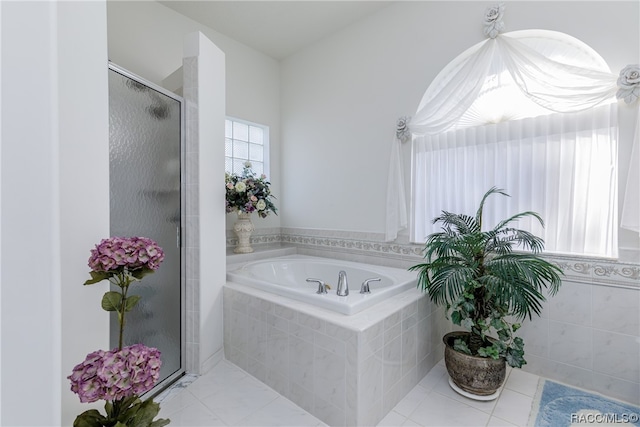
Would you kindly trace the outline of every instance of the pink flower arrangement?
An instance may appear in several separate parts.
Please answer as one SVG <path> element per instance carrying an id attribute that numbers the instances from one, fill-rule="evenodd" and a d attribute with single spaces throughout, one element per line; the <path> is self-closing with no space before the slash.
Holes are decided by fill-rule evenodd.
<path id="1" fill-rule="evenodd" d="M 103 240 L 92 249 L 88 263 L 91 278 L 83 284 L 90 285 L 106 280 L 121 289 L 117 291 L 109 290 L 104 294 L 101 305 L 104 310 L 116 312 L 119 325 L 119 338 L 118 347 L 110 351 L 99 350 L 88 354 L 83 362 L 75 366 L 68 378 L 71 383 L 71 391 L 77 394 L 82 404 L 105 400 L 106 416 L 93 409 L 84 412 L 76 417 L 74 427 L 98 426 L 145 427 L 163 427 L 171 421 L 167 419 L 152 420 L 159 414 L 160 406 L 151 399 L 143 401 L 138 397 L 153 388 L 159 378 L 161 363 L 159 350 L 139 344 L 123 347 L 123 339 L 126 313 L 132 310 L 140 300 L 140 295 L 127 295 L 130 285 L 158 269 L 164 258 L 164 251 L 151 239 L 143 237 L 113 237 Z"/>
<path id="2" fill-rule="evenodd" d="M 160 352 L 155 348 L 150 348 L 140 344 L 131 345 L 120 350 L 116 349 L 107 352 L 100 350 L 88 354 L 85 360 L 74 367 L 71 375 L 67 377 L 71 382 L 71 390 L 79 396 L 81 402 L 90 403 L 100 400 L 115 401 L 136 395 L 140 395 L 153 388 L 158 379 L 161 365 Z"/>
<path id="3" fill-rule="evenodd" d="M 143 237 L 112 237 L 107 239 L 103 239 L 95 248 L 91 250 L 91 256 L 88 262 L 88 266 L 94 271 L 108 272 L 125 269 L 131 271 L 143 268 L 147 268 L 151 270 L 156 270 L 160 265 L 164 258 L 164 253 L 157 243 L 151 239 Z"/>

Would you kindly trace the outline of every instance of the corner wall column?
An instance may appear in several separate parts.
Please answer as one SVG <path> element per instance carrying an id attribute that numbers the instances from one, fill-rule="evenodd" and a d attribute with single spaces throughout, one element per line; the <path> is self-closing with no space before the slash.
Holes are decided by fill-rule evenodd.
<path id="1" fill-rule="evenodd" d="M 186 231 L 186 334 L 186 372 L 198 374 L 206 372 L 223 357 L 223 331 L 222 288 L 226 279 L 226 261 L 224 188 L 225 64 L 224 53 L 200 32 L 187 34 L 184 40 L 183 74 L 184 78 L 183 92 L 186 108 L 185 116 L 186 126 Z"/>

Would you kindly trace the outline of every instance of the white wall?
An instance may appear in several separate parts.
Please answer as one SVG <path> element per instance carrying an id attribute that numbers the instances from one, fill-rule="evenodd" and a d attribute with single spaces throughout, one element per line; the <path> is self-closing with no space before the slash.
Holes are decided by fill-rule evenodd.
<path id="1" fill-rule="evenodd" d="M 280 184 L 280 69 L 277 61 L 153 1 L 112 1 L 107 4 L 109 60 L 153 82 L 161 85 L 165 79 L 182 66 L 182 42 L 185 35 L 197 31 L 201 32 L 224 52 L 226 65 L 226 115 L 266 125 L 270 127 L 270 148 L 272 193 L 277 196 L 276 206 L 281 207 L 284 199 Z M 265 219 L 256 218 L 253 223 L 257 228 L 280 227 L 280 216 L 271 215 Z M 230 215 L 227 221 L 230 228 L 235 219 Z M 219 185 L 224 185 L 222 178 Z"/>
<path id="2" fill-rule="evenodd" d="M 55 46 L 55 28 L 49 23 L 55 16 L 55 7 L 40 4 L 26 5 L 2 3 L 2 124 L 2 264 L 1 282 L 2 286 L 2 418 L 0 422 L 4 425 L 41 425 L 59 420 L 60 379 L 59 375 L 61 334 L 59 316 L 60 308 L 59 243 L 57 170 L 56 75 L 57 61 L 49 49 L 49 38 Z M 41 402 L 37 411 L 33 411 L 29 402 Z M 37 388 L 32 387 L 33 383 L 42 384 Z"/>
<path id="3" fill-rule="evenodd" d="M 106 8 L 104 2 L 96 1 L 91 3 L 21 2 L 2 2 L 2 94 L 1 197 L 2 259 L 1 286 L 2 362 L 0 366 L 2 394 L 0 425 L 69 425 L 76 414 L 87 409 L 70 391 L 66 377 L 74 365 L 82 361 L 88 352 L 108 346 L 108 317 L 100 308 L 100 291 L 83 287 L 88 271 L 86 264 L 90 250 L 97 239 L 108 234 L 108 132 L 106 61 Z"/>
<path id="4" fill-rule="evenodd" d="M 74 366 L 82 361 L 87 354 L 98 349 L 109 349 L 109 314 L 101 308 L 102 295 L 110 288 L 106 281 L 90 286 L 82 286 L 89 277 L 87 263 L 91 250 L 101 239 L 109 237 L 109 118 L 106 19 L 106 1 L 58 2 L 59 119 L 60 227 L 60 253 L 62 300 L 61 312 L 62 328 L 62 425 L 70 425 L 78 414 L 94 406 L 102 409 L 103 403 L 91 405 L 81 404 L 77 396 L 70 391 L 68 376 Z"/>
<path id="5" fill-rule="evenodd" d="M 413 115 L 423 94 L 437 73 L 461 52 L 484 39 L 482 21 L 487 3 L 483 2 L 398 2 L 282 61 L 282 191 L 285 196 L 282 206 L 282 226 L 287 227 L 312 228 L 384 233 L 384 207 L 389 154 L 397 117 Z M 538 28 L 565 32 L 585 42 L 601 54 L 615 73 L 627 65 L 639 62 L 639 2 L 549 2 L 517 1 L 506 2 L 505 31 Z M 638 248 L 638 233 L 621 231 L 620 245 Z M 620 146 L 620 177 L 626 177 L 630 146 Z M 633 116 L 626 114 L 621 136 L 631 135 Z M 406 181 L 409 189 L 409 143 L 404 149 Z M 622 195 L 625 180 L 621 179 Z"/>

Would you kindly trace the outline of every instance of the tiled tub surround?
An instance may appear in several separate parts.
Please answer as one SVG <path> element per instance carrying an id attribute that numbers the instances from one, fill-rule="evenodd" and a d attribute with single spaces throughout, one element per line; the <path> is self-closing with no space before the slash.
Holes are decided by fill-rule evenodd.
<path id="1" fill-rule="evenodd" d="M 640 264 L 606 259 L 555 256 L 548 259 L 559 265 L 564 273 L 563 285 L 559 293 L 544 304 L 541 318 L 523 322 L 521 334 L 525 340 L 525 358 L 528 362 L 522 370 L 575 386 L 591 390 L 638 405 L 640 401 Z M 404 268 L 420 262 L 420 246 L 400 241 L 385 243 L 382 235 L 374 233 L 348 232 L 282 228 L 278 237 L 272 229 L 264 243 L 286 245 L 288 250 L 306 255 L 319 256 Z M 637 258 L 637 254 L 626 254 L 627 258 Z"/>
<path id="2" fill-rule="evenodd" d="M 441 338 L 448 326 L 442 313 L 416 288 L 394 296 L 358 314 L 346 316 L 239 284 L 229 282 L 224 289 L 225 357 L 326 423 L 333 426 L 375 425 L 417 384 L 442 357 L 443 350 Z"/>

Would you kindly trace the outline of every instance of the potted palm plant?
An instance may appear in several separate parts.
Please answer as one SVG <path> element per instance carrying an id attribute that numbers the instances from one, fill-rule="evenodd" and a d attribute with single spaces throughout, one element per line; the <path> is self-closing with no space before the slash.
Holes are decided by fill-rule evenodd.
<path id="1" fill-rule="evenodd" d="M 544 224 L 539 214 L 529 211 L 519 213 L 500 222 L 493 228 L 483 232 L 483 208 L 488 197 L 495 194 L 509 196 L 502 190 L 494 187 L 484 194 L 475 216 L 444 212 L 433 221 L 442 225 L 443 231 L 429 235 L 424 248 L 424 262 L 413 266 L 410 270 L 418 272 L 418 284 L 436 305 L 445 306 L 448 318 L 462 330 L 446 334 L 443 338 L 445 345 L 445 362 L 452 387 L 463 394 L 470 394 L 486 400 L 496 397 L 505 377 L 506 365 L 521 367 L 525 364 L 523 339 L 515 335 L 522 320 L 540 314 L 545 297 L 543 293 L 545 288 L 554 296 L 561 284 L 561 270 L 555 265 L 541 258 L 538 254 L 544 247 L 543 240 L 527 231 L 512 227 L 512 223 L 524 217 L 532 217 Z"/>

